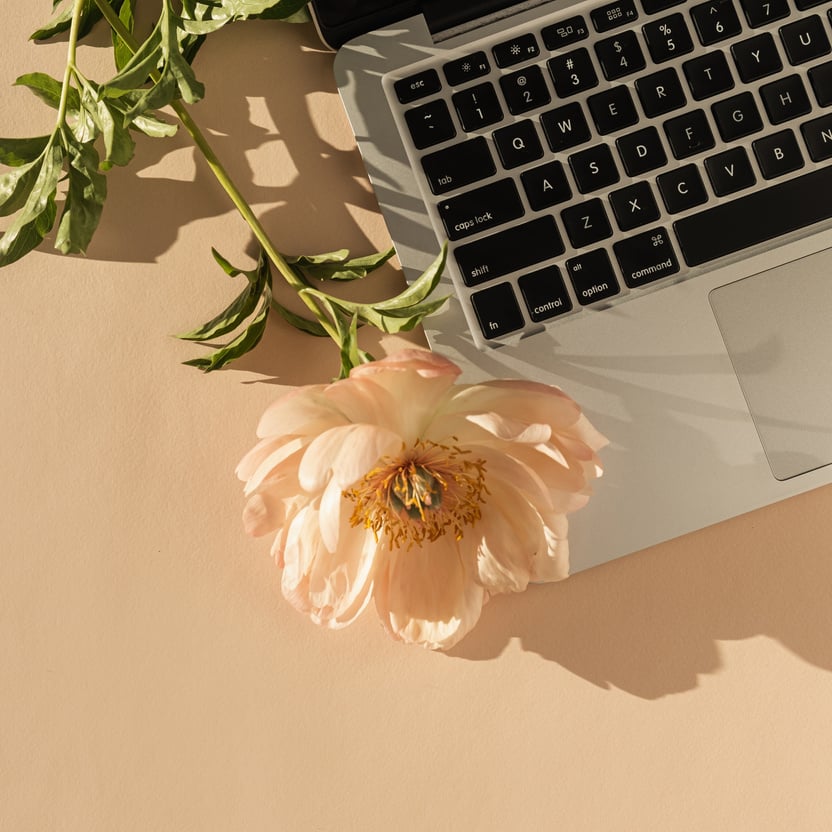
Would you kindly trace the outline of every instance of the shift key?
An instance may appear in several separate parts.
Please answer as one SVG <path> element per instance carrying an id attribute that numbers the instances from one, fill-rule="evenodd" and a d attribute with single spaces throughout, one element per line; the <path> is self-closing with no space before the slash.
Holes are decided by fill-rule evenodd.
<path id="1" fill-rule="evenodd" d="M 466 286 L 473 286 L 550 259 L 563 253 L 565 249 L 553 217 L 546 215 L 456 248 L 453 253 Z"/>
<path id="2" fill-rule="evenodd" d="M 510 179 L 504 179 L 441 202 L 438 206 L 439 212 L 450 240 L 457 240 L 493 228 L 523 215 L 524 209 L 515 183 Z"/>

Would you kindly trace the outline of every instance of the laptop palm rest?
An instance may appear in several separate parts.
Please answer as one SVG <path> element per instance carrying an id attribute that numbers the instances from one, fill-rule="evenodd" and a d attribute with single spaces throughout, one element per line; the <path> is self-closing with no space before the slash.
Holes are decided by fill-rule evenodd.
<path id="1" fill-rule="evenodd" d="M 827 249 L 767 271 L 712 290 L 710 302 L 773 474 L 777 480 L 785 480 L 832 463 L 832 324 L 828 315 L 832 309 L 832 249 Z"/>

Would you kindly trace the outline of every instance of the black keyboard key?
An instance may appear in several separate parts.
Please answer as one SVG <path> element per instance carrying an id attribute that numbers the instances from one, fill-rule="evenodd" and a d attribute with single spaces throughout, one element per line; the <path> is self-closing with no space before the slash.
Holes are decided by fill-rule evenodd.
<path id="1" fill-rule="evenodd" d="M 494 132 L 493 137 L 500 159 L 504 168 L 509 169 L 528 164 L 542 157 L 543 149 L 538 136 L 537 129 L 531 120 L 526 119 L 509 125 Z"/>
<path id="2" fill-rule="evenodd" d="M 687 0 L 642 0 L 642 5 L 646 14 L 655 14 L 685 2 Z"/>
<path id="3" fill-rule="evenodd" d="M 571 311 L 573 305 L 560 272 L 557 266 L 550 266 L 528 274 L 521 276 L 517 282 L 532 321 L 541 322 Z"/>
<path id="4" fill-rule="evenodd" d="M 540 66 L 531 66 L 525 69 L 500 77 L 500 86 L 510 113 L 515 115 L 524 113 L 545 105 L 552 100 Z"/>
<path id="5" fill-rule="evenodd" d="M 644 225 L 658 220 L 660 213 L 649 182 L 642 181 L 609 193 L 609 201 L 618 225 L 622 231 L 629 231 Z"/>
<path id="6" fill-rule="evenodd" d="M 567 179 L 563 166 L 560 161 L 555 160 L 525 171 L 521 175 L 521 181 L 532 210 L 541 210 L 569 200 L 573 194 Z"/>
<path id="7" fill-rule="evenodd" d="M 441 83 L 438 73 L 433 68 L 394 82 L 394 89 L 400 103 L 407 104 L 441 91 Z"/>
<path id="8" fill-rule="evenodd" d="M 796 139 L 791 130 L 785 130 L 778 133 L 759 139 L 751 143 L 764 179 L 772 179 L 798 169 L 804 166 L 804 161 Z"/>
<path id="9" fill-rule="evenodd" d="M 503 115 L 496 93 L 492 85 L 486 82 L 456 93 L 451 97 L 461 124 L 465 132 L 471 132 L 498 122 L 502 119 Z"/>
<path id="10" fill-rule="evenodd" d="M 497 171 L 485 137 L 478 137 L 424 156 L 421 163 L 432 192 L 438 195 L 461 188 L 492 175 Z"/>
<path id="11" fill-rule="evenodd" d="M 635 34 L 631 31 L 625 31 L 616 36 L 599 41 L 595 45 L 595 50 L 604 75 L 607 80 L 615 80 L 645 68 L 645 59 Z"/>
<path id="12" fill-rule="evenodd" d="M 801 126 L 801 130 L 811 158 L 815 162 L 823 161 L 832 157 L 832 114 L 828 113 Z"/>
<path id="13" fill-rule="evenodd" d="M 695 100 L 701 100 L 731 89 L 735 86 L 725 55 L 721 52 L 713 52 L 686 62 L 682 67 Z"/>
<path id="14" fill-rule="evenodd" d="M 509 283 L 502 283 L 476 292 L 471 295 L 471 299 L 483 336 L 487 339 L 499 337 L 520 329 L 524 326 L 525 322 L 513 289 Z"/>
<path id="15" fill-rule="evenodd" d="M 485 75 L 490 71 L 490 65 L 486 54 L 483 50 L 449 62 L 444 65 L 443 69 L 447 82 L 451 86 L 460 86 Z"/>
<path id="16" fill-rule="evenodd" d="M 762 87 L 760 93 L 771 124 L 780 124 L 797 117 L 808 113 L 811 109 L 811 104 L 800 76 L 795 74 L 778 80 Z"/>
<path id="17" fill-rule="evenodd" d="M 614 244 L 613 249 L 625 282 L 631 288 L 635 288 L 679 272 L 680 266 L 671 242 L 664 228 L 659 227 L 646 231 Z"/>
<path id="18" fill-rule="evenodd" d="M 589 97 L 587 103 L 598 132 L 603 135 L 617 131 L 634 124 L 639 120 L 628 86 L 617 86 Z"/>
<path id="19" fill-rule="evenodd" d="M 796 8 L 800 10 L 804 10 L 818 6 L 830 1 L 828 0 L 795 0 L 795 4 Z"/>
<path id="20" fill-rule="evenodd" d="M 597 249 L 572 258 L 566 261 L 566 268 L 580 305 L 586 305 L 607 299 L 619 293 L 620 287 L 607 251 L 603 249 Z"/>
<path id="21" fill-rule="evenodd" d="M 832 49 L 821 19 L 817 14 L 780 27 L 779 33 L 789 61 L 792 65 L 798 65 L 829 53 Z"/>
<path id="22" fill-rule="evenodd" d="M 599 144 L 578 152 L 569 156 L 569 163 L 579 191 L 584 194 L 616 183 L 620 178 L 611 149 L 605 144 Z"/>
<path id="23" fill-rule="evenodd" d="M 612 229 L 602 202 L 597 197 L 565 209 L 561 213 L 561 218 L 570 241 L 575 249 L 596 243 L 611 236 Z"/>
<path id="24" fill-rule="evenodd" d="M 685 20 L 681 13 L 677 13 L 645 24 L 642 29 L 651 57 L 655 63 L 661 63 L 692 51 L 693 43 Z"/>
<path id="25" fill-rule="evenodd" d="M 405 112 L 405 120 L 408 126 L 414 145 L 417 149 L 423 149 L 448 140 L 456 136 L 456 131 L 445 101 L 440 99 L 431 102 L 409 110 Z"/>
<path id="26" fill-rule="evenodd" d="M 712 105 L 712 112 L 721 137 L 725 142 L 730 142 L 763 129 L 763 123 L 752 92 L 744 92 L 718 102 Z"/>
<path id="27" fill-rule="evenodd" d="M 809 79 L 813 89 L 818 104 L 823 107 L 829 106 L 832 102 L 832 61 L 810 68 L 808 73 Z"/>
<path id="28" fill-rule="evenodd" d="M 512 39 L 497 45 L 492 50 L 497 67 L 506 68 L 539 56 L 540 52 L 539 46 L 534 35 L 530 33 Z"/>
<path id="29" fill-rule="evenodd" d="M 559 55 L 549 59 L 547 63 L 557 95 L 564 98 L 597 86 L 598 79 L 590 57 L 586 48 L 581 47 L 563 55 Z"/>
<path id="30" fill-rule="evenodd" d="M 756 28 L 786 17 L 791 13 L 787 0 L 740 0 L 740 5 L 746 17 L 748 24 L 751 28 Z"/>
<path id="31" fill-rule="evenodd" d="M 590 13 L 591 20 L 597 32 L 603 33 L 633 22 L 638 18 L 638 13 L 633 0 L 619 0 L 601 7 L 593 9 Z"/>
<path id="32" fill-rule="evenodd" d="M 732 0 L 711 0 L 693 7 L 689 10 L 700 41 L 704 46 L 711 45 L 739 34 L 741 30 L 741 25 L 735 9 Z"/>
<path id="33" fill-rule="evenodd" d="M 571 148 L 589 140 L 590 132 L 581 105 L 577 103 L 571 103 L 561 107 L 544 113 L 539 117 L 551 150 L 556 152 Z"/>
<path id="34" fill-rule="evenodd" d="M 714 191 L 717 196 L 726 196 L 737 192 L 755 184 L 756 178 L 745 150 L 741 147 L 735 147 L 705 160 L 705 166 Z"/>
<path id="35" fill-rule="evenodd" d="M 667 162 L 667 156 L 656 127 L 650 126 L 616 139 L 616 145 L 626 173 L 632 177 L 642 175 L 647 172 L 664 166 Z"/>
<path id="36" fill-rule="evenodd" d="M 757 190 L 731 201 L 725 202 L 694 215 L 675 221 L 674 226 L 685 261 L 692 266 L 704 263 L 832 218 L 832 201 L 828 197 L 832 187 L 832 166 L 827 166 L 761 190 Z"/>
<path id="37" fill-rule="evenodd" d="M 439 203 L 438 210 L 450 240 L 457 240 L 489 229 L 522 216 L 524 211 L 516 186 L 512 180 L 504 179 L 451 198 Z"/>
<path id="38" fill-rule="evenodd" d="M 548 26 L 542 30 L 541 34 L 545 47 L 552 51 L 558 50 L 588 37 L 589 31 L 583 16 L 574 16 L 559 23 Z"/>
<path id="39" fill-rule="evenodd" d="M 647 118 L 654 118 L 684 106 L 686 102 L 686 97 L 675 69 L 667 68 L 653 74 L 636 79 L 635 87 Z"/>
<path id="40" fill-rule="evenodd" d="M 767 32 L 731 45 L 731 52 L 741 80 L 745 82 L 751 82 L 775 73 L 782 69 L 782 63 L 773 38 L 770 33 Z"/>
<path id="41" fill-rule="evenodd" d="M 471 286 L 532 266 L 562 254 L 565 248 L 553 217 L 545 215 L 524 224 L 504 230 L 476 241 L 457 247 L 453 252 L 465 284 Z"/>
<path id="42" fill-rule="evenodd" d="M 657 184 L 668 213 L 672 214 L 681 212 L 705 203 L 708 198 L 699 170 L 695 165 L 691 164 L 662 174 L 657 177 Z"/>
<path id="43" fill-rule="evenodd" d="M 669 120 L 664 123 L 664 127 L 674 158 L 681 160 L 714 147 L 715 141 L 710 126 L 703 110 L 693 110 Z"/>

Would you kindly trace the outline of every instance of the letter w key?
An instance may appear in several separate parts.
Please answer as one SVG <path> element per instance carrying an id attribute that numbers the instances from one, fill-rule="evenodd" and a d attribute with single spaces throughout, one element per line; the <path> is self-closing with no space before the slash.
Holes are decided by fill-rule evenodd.
<path id="1" fill-rule="evenodd" d="M 542 113 L 540 120 L 550 148 L 554 152 L 561 151 L 590 140 L 590 131 L 581 107 L 578 103 L 573 103 Z"/>

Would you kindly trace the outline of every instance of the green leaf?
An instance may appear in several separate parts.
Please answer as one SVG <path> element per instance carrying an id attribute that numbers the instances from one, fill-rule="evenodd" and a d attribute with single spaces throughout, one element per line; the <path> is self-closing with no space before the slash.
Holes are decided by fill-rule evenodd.
<path id="1" fill-rule="evenodd" d="M 151 138 L 171 137 L 177 133 L 178 126 L 167 122 L 152 115 L 146 113 L 134 116 L 129 126 L 138 130 Z"/>
<path id="2" fill-rule="evenodd" d="M 349 259 L 349 251 L 345 249 L 320 255 L 291 257 L 286 259 L 290 264 L 302 269 L 309 277 L 320 280 L 326 280 L 349 281 L 364 278 L 369 273 L 380 267 L 394 255 L 396 249 L 392 249 L 357 258 Z"/>
<path id="3" fill-rule="evenodd" d="M 386 312 L 404 308 L 423 301 L 438 285 L 445 267 L 447 255 L 447 244 L 445 244 L 437 257 L 419 278 L 407 287 L 403 292 L 391 299 L 373 305 L 375 309 L 381 312 Z"/>
<path id="4" fill-rule="evenodd" d="M 19 76 L 14 83 L 18 86 L 23 86 L 29 89 L 38 97 L 54 109 L 58 109 L 61 97 L 62 86 L 61 82 L 44 73 L 34 72 Z M 70 86 L 67 103 L 69 109 L 80 110 L 80 99 L 78 91 Z"/>
<path id="5" fill-rule="evenodd" d="M 108 171 L 113 165 L 126 166 L 133 157 L 135 150 L 135 142 L 124 124 L 124 114 L 117 109 L 108 101 L 100 99 L 96 102 L 96 112 L 104 141 L 105 157 L 101 163 L 101 168 Z"/>
<path id="6" fill-rule="evenodd" d="M 272 304 L 286 321 L 297 329 L 305 332 L 316 337 L 328 337 L 329 333 L 326 330 L 319 322 L 305 318 L 292 312 L 273 298 Z"/>
<path id="7" fill-rule="evenodd" d="M 113 51 L 115 66 L 119 71 L 127 65 L 132 57 L 133 53 L 129 46 L 125 43 L 117 33 L 113 30 L 111 33 L 113 46 Z M 134 0 L 124 0 L 119 11 L 119 19 L 128 31 L 132 33 L 134 30 L 134 13 L 133 4 Z"/>
<path id="8" fill-rule="evenodd" d="M 8 166 L 17 167 L 33 162 L 41 156 L 49 142 L 51 137 L 47 135 L 33 138 L 0 138 L 0 163 Z"/>
<path id="9" fill-rule="evenodd" d="M 99 156 L 91 141 L 82 143 L 72 139 L 65 139 L 69 162 L 68 177 L 69 182 L 55 244 L 56 248 L 65 254 L 72 253 L 85 253 L 99 222 L 107 192 L 106 178 L 99 172 Z"/>
<path id="10" fill-rule="evenodd" d="M 308 13 L 307 8 L 309 0 L 278 0 L 278 2 L 272 2 L 269 7 L 254 16 L 263 19 L 272 19 L 281 20 L 287 22 L 307 22 L 311 19 Z"/>
<path id="11" fill-rule="evenodd" d="M 214 258 L 227 274 L 232 277 L 243 274 L 248 278 L 248 285 L 229 306 L 212 319 L 196 329 L 176 336 L 182 340 L 204 341 L 224 335 L 240 326 L 247 317 L 251 315 L 264 292 L 271 292 L 271 274 L 269 262 L 262 250 L 256 268 L 250 271 L 244 271 L 236 268 L 213 248 Z"/>
<path id="12" fill-rule="evenodd" d="M 192 104 L 202 99 L 205 93 L 204 86 L 196 78 L 192 68 L 179 49 L 177 21 L 179 20 L 174 14 L 170 4 L 170 0 L 164 0 L 163 12 L 160 20 L 161 26 L 162 48 L 166 63 L 163 71 L 163 75 L 169 72 L 176 80 L 177 87 L 182 97 L 187 103 Z"/>
<path id="13" fill-rule="evenodd" d="M 15 218 L 0 239 L 0 266 L 4 266 L 16 261 L 35 248 L 54 225 L 56 214 L 55 198 L 63 160 L 63 150 L 58 139 L 53 139 L 52 143 L 48 145 L 39 161 L 40 165 L 37 176 L 22 207 Z"/>
<path id="14" fill-rule="evenodd" d="M 36 41 L 45 40 L 69 30 L 71 25 L 73 8 L 73 0 L 66 0 L 61 10 L 56 12 L 46 24 L 30 35 L 30 39 Z M 85 36 L 96 22 L 101 18 L 101 14 L 92 0 L 84 0 L 79 23 L 79 37 Z M 59 7 L 61 2 L 53 3 L 53 11 Z"/>
<path id="15" fill-rule="evenodd" d="M 0 176 L 0 216 L 8 216 L 20 210 L 26 203 L 40 173 L 40 160 L 37 159 L 31 163 L 17 168 Z"/>
<path id="16" fill-rule="evenodd" d="M 267 290 L 257 314 L 248 327 L 236 338 L 227 345 L 206 356 L 185 361 L 186 365 L 198 367 L 205 372 L 209 372 L 219 369 L 250 351 L 260 342 L 264 333 L 270 309 L 271 292 Z"/>
<path id="17" fill-rule="evenodd" d="M 152 32 L 115 76 L 102 86 L 101 91 L 102 95 L 116 98 L 143 87 L 163 59 L 161 31 L 161 20 L 154 28 Z"/>

